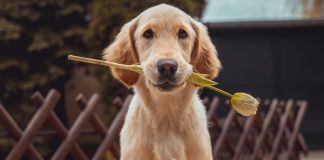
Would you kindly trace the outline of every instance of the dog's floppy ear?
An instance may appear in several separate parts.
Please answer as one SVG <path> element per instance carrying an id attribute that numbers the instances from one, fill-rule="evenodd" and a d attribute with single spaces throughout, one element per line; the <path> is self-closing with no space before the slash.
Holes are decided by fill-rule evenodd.
<path id="1" fill-rule="evenodd" d="M 136 31 L 137 22 L 136 18 L 131 21 L 125 24 L 122 28 L 120 32 L 116 37 L 114 42 L 106 48 L 103 52 L 103 59 L 109 61 L 118 63 L 123 64 L 133 64 L 138 63 L 138 56 L 136 52 L 134 36 L 135 29 Z M 139 78 L 139 74 L 135 72 L 131 71 L 124 70 L 112 67 L 111 66 L 111 70 L 114 77 L 121 82 L 128 88 L 135 84 Z"/>
<path id="2" fill-rule="evenodd" d="M 191 63 L 193 66 L 195 71 L 208 75 L 208 78 L 212 79 L 216 77 L 218 74 L 221 68 L 221 63 L 218 58 L 216 49 L 211 40 L 208 34 L 207 28 L 202 24 L 193 20 L 192 19 L 191 24 L 196 33 L 196 38 L 194 44 L 193 50 L 191 54 Z"/>

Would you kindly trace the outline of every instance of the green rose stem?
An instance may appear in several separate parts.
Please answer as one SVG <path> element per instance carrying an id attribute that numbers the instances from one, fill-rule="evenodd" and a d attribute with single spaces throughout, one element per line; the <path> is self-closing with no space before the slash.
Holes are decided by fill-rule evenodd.
<path id="1" fill-rule="evenodd" d="M 219 84 L 207 78 L 205 74 L 195 73 L 197 72 L 192 72 L 192 74 L 188 77 L 187 81 L 196 85 L 208 88 L 212 90 L 222 94 L 230 98 L 232 107 L 239 113 L 244 116 L 248 116 L 256 114 L 257 108 L 259 104 L 259 102 L 252 96 L 248 94 L 239 92 L 233 95 L 225 91 L 218 88 L 212 86 Z M 67 59 L 77 61 L 88 63 L 105 66 L 114 67 L 122 69 L 129 70 L 142 74 L 143 73 L 142 68 L 141 66 L 136 64 L 130 65 L 119 64 L 117 63 L 94 59 L 82 57 L 71 55 L 69 55 Z"/>
<path id="2" fill-rule="evenodd" d="M 215 87 L 211 86 L 205 86 L 205 87 L 217 92 L 222 94 L 230 98 L 234 97 L 233 96 L 233 95 L 225 91 Z"/>
<path id="3" fill-rule="evenodd" d="M 100 60 L 88 58 L 78 56 L 70 55 L 68 57 L 69 61 L 70 60 L 83 62 L 93 64 L 106 66 L 119 68 L 121 69 L 130 70 L 141 74 L 142 72 L 142 68 L 138 65 L 127 65 L 111 62 Z"/>

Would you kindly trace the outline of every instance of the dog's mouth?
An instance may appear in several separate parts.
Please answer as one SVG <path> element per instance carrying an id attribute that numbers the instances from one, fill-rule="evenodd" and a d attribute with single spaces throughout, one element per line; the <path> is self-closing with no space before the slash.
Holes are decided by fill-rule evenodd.
<path id="1" fill-rule="evenodd" d="M 184 82 L 177 84 L 173 82 L 169 81 L 165 81 L 157 83 L 152 83 L 154 82 L 149 81 L 153 86 L 158 88 L 160 90 L 166 92 L 171 91 L 175 89 L 180 87 L 186 83 Z"/>

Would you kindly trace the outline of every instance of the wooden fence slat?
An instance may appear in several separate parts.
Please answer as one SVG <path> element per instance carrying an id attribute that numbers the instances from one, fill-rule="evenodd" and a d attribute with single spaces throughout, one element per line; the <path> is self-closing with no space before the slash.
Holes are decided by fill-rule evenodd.
<path id="1" fill-rule="evenodd" d="M 105 153 L 109 148 L 113 142 L 114 138 L 115 140 L 117 136 L 118 137 L 119 132 L 123 124 L 123 121 L 125 117 L 125 115 L 132 97 L 130 96 L 128 96 L 124 102 L 124 103 L 121 109 L 114 120 L 113 121 L 107 133 L 105 138 L 97 150 L 95 154 L 92 159 L 95 160 L 99 160 L 104 158 Z"/>
<path id="2" fill-rule="evenodd" d="M 100 119 L 98 115 L 94 112 L 90 118 L 90 122 L 96 131 L 99 135 L 99 136 L 104 138 L 106 134 L 107 128 L 104 124 Z M 82 110 L 85 109 L 86 105 L 87 105 L 88 101 L 82 94 L 79 94 L 76 99 L 77 100 L 75 100 L 77 104 Z"/>
<path id="3" fill-rule="evenodd" d="M 92 116 L 90 118 L 90 122 L 93 127 L 94 127 L 97 133 L 102 139 L 105 138 L 107 130 L 108 130 L 107 128 L 97 114 L 97 113 L 94 112 Z M 76 102 L 78 106 L 82 109 L 84 109 L 85 108 L 87 103 L 88 103 L 87 99 L 81 94 L 79 94 L 76 99 Z M 113 154 L 115 158 L 119 159 L 119 156 L 120 154 L 118 150 L 120 149 L 115 147 L 117 147 L 117 145 L 112 145 L 111 148 Z"/>
<path id="4" fill-rule="evenodd" d="M 284 113 L 280 121 L 279 129 L 277 133 L 273 143 L 271 152 L 269 157 L 268 160 L 273 160 L 277 158 L 278 149 L 279 149 L 280 142 L 282 139 L 283 133 L 286 127 L 287 122 L 292 109 L 293 109 L 293 102 L 291 99 L 287 101 L 287 104 L 286 104 Z"/>
<path id="5" fill-rule="evenodd" d="M 66 136 L 68 134 L 68 130 L 67 129 L 57 116 L 53 110 L 52 110 L 48 119 L 49 122 L 55 130 L 59 138 L 63 140 Z M 72 153 L 75 158 L 79 160 L 85 160 L 89 159 L 76 142 L 73 142 Z M 38 106 L 39 106 L 39 108 L 44 101 L 44 97 L 39 93 L 41 92 L 37 92 L 33 94 L 31 98 L 34 103 Z"/>
<path id="6" fill-rule="evenodd" d="M 6 158 L 8 160 L 14 160 L 21 159 L 21 158 L 27 147 L 32 141 L 37 132 L 43 124 L 49 115 L 51 110 L 52 110 L 57 103 L 60 97 L 60 93 L 53 89 L 51 89 L 45 99 L 44 102 L 40 108 L 35 114 L 27 126 L 22 136 Z"/>
<path id="7" fill-rule="evenodd" d="M 213 158 L 216 159 L 220 151 L 222 146 L 223 146 L 224 141 L 226 141 L 226 136 L 230 127 L 231 123 L 233 120 L 235 115 L 235 111 L 232 109 L 231 109 L 226 119 L 222 129 L 221 133 L 216 142 L 214 146 L 213 153 Z"/>
<path id="8" fill-rule="evenodd" d="M 209 120 L 213 120 L 215 119 L 215 115 L 217 111 L 219 104 L 219 99 L 218 97 L 214 97 L 208 108 L 209 108 L 207 115 L 207 119 Z"/>
<path id="9" fill-rule="evenodd" d="M 301 148 L 303 152 L 307 157 L 308 154 L 308 148 L 304 139 L 304 138 L 300 132 L 298 135 L 298 143 Z"/>
<path id="10" fill-rule="evenodd" d="M 8 131 L 10 135 L 11 136 L 12 136 L 15 141 L 19 141 L 22 135 L 22 131 L 18 125 L 6 110 L 2 104 L 0 102 L 0 117 L 1 121 L 4 126 Z M 27 154 L 30 159 L 35 160 L 41 160 L 43 159 L 39 152 L 34 148 L 32 144 L 29 144 L 27 147 Z"/>
<path id="11" fill-rule="evenodd" d="M 79 136 L 82 127 L 85 123 L 89 119 L 99 102 L 99 96 L 98 94 L 94 94 L 90 99 L 88 104 L 87 105 L 87 106 L 80 114 L 74 123 L 70 130 L 68 134 L 57 150 L 54 154 L 52 158 L 54 160 L 59 160 L 64 159 L 71 148 L 73 144 Z"/>
<path id="12" fill-rule="evenodd" d="M 42 130 L 37 132 L 36 136 L 59 136 L 56 130 L 54 129 L 52 130 Z M 97 131 L 96 131 L 92 129 L 85 129 L 81 131 L 81 135 L 93 135 L 97 134 Z M 11 137 L 11 134 L 8 132 L 0 132 L 0 138 L 6 138 Z"/>
<path id="13" fill-rule="evenodd" d="M 250 158 L 252 160 L 253 160 L 257 159 L 260 152 L 262 148 L 261 147 L 265 137 L 267 133 L 267 131 L 270 126 L 270 124 L 272 120 L 276 110 L 276 108 L 278 105 L 278 101 L 277 99 L 273 99 L 270 105 L 269 111 L 268 112 L 266 116 L 259 135 L 256 140 L 256 142 L 254 146 L 253 152 Z"/>
<path id="14" fill-rule="evenodd" d="M 218 119 L 216 115 L 217 110 L 219 106 L 219 99 L 218 97 L 214 97 L 208 108 L 209 108 L 207 115 L 207 118 L 210 123 L 211 121 L 214 126 L 212 127 L 216 127 L 218 129 L 222 128 L 221 127 L 219 123 Z"/>
<path id="15" fill-rule="evenodd" d="M 233 159 L 233 160 L 237 160 L 241 159 L 239 158 L 243 148 L 244 148 L 244 144 L 246 144 L 247 138 L 250 130 L 253 125 L 254 122 L 256 118 L 256 116 L 252 116 L 250 117 L 249 117 L 245 124 L 243 132 L 236 147 L 235 152 Z"/>
<path id="16" fill-rule="evenodd" d="M 298 140 L 298 135 L 300 127 L 301 124 L 307 107 L 307 102 L 303 101 L 305 102 L 302 102 L 299 108 L 294 125 L 293 126 L 293 130 L 291 136 L 289 137 L 288 148 L 287 147 L 287 152 L 284 159 L 289 160 L 290 157 L 293 151 L 293 149 L 295 146 L 296 140 Z"/>

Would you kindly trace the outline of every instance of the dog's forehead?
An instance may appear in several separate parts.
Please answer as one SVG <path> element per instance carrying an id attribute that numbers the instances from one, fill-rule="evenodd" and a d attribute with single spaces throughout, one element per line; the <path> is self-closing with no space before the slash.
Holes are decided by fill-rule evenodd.
<path id="1" fill-rule="evenodd" d="M 168 25 L 172 25 L 172 23 L 187 22 L 189 22 L 189 17 L 186 13 L 179 9 L 170 5 L 162 4 L 147 9 L 140 14 L 139 19 L 139 24 L 145 24 L 149 22 L 163 23 L 167 23 Z"/>

